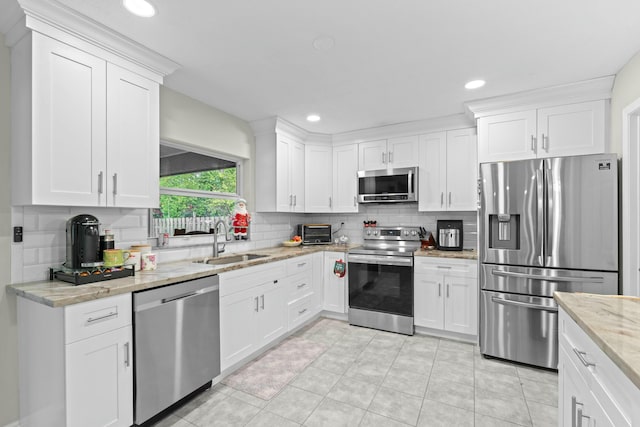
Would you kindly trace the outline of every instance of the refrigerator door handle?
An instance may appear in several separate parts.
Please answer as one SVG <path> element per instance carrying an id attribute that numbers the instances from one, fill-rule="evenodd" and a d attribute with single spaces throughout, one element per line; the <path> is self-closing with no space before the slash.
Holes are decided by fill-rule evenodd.
<path id="1" fill-rule="evenodd" d="M 494 269 L 490 272 L 495 276 L 523 278 L 537 280 L 542 280 L 556 282 L 571 282 L 594 283 L 604 283 L 604 277 L 557 277 L 541 275 L 522 273 L 498 270 Z"/>
<path id="2" fill-rule="evenodd" d="M 540 310 L 553 312 L 557 312 L 559 308 L 555 307 L 542 305 L 518 301 L 492 296 L 491 299 L 492 302 L 505 305 L 513 305 L 528 308 Z"/>
<path id="3" fill-rule="evenodd" d="M 544 241 L 544 247 L 545 265 L 549 265 L 550 260 L 552 256 L 551 249 L 554 242 L 550 242 L 552 233 L 550 231 L 554 218 L 551 210 L 554 209 L 555 203 L 553 191 L 554 191 L 553 178 L 551 169 L 546 169 L 546 178 L 545 183 L 546 187 L 545 208 L 545 215 L 544 228 L 545 232 Z"/>
<path id="4" fill-rule="evenodd" d="M 536 210 L 537 217 L 536 232 L 536 252 L 538 255 L 538 262 L 541 267 L 545 265 L 544 251 L 547 237 L 546 229 L 546 206 L 545 183 L 545 179 L 544 170 L 538 168 L 536 171 L 536 193 L 537 197 Z"/>

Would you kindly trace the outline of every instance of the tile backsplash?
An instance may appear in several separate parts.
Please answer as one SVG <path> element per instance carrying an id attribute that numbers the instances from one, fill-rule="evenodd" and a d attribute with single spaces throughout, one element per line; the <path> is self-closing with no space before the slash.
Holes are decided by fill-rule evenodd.
<path id="1" fill-rule="evenodd" d="M 90 214 L 96 216 L 101 222 L 100 230 L 111 229 L 115 235 L 116 247 L 127 248 L 131 245 L 148 242 L 155 246 L 156 241 L 147 239 L 148 209 L 96 208 L 26 206 L 12 208 L 12 226 L 23 226 L 24 234 L 22 243 L 12 243 L 12 283 L 48 280 L 48 267 L 59 266 L 66 259 L 66 241 L 65 226 L 68 219 L 79 214 Z M 422 226 L 435 234 L 437 219 L 463 219 L 464 237 L 464 248 L 477 248 L 477 221 L 475 212 L 453 212 L 431 213 L 418 212 L 416 205 L 396 205 L 362 205 L 358 213 L 322 214 L 252 213 L 250 241 L 233 241 L 226 244 L 226 253 L 240 252 L 275 246 L 288 239 L 296 232 L 295 226 L 300 223 L 331 223 L 335 238 L 345 234 L 351 243 L 361 243 L 363 221 L 376 220 L 379 225 L 413 225 Z M 157 248 L 159 263 L 207 256 L 211 256 L 213 237 L 201 236 L 171 237 L 167 247 Z"/>

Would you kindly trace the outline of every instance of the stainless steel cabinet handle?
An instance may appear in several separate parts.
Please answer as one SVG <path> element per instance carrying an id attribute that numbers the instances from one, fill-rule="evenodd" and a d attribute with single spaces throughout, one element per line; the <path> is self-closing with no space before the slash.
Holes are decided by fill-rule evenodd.
<path id="1" fill-rule="evenodd" d="M 544 134 L 542 134 L 542 148 L 546 151 L 548 152 L 548 136 L 547 136 Z"/>
<path id="2" fill-rule="evenodd" d="M 259 310 L 259 299 L 256 295 L 255 299 L 256 307 L 255 306 L 255 311 L 258 312 Z"/>
<path id="3" fill-rule="evenodd" d="M 450 286 L 451 285 L 447 284 L 446 293 L 446 297 L 449 298 L 450 294 Z"/>
<path id="4" fill-rule="evenodd" d="M 125 354 L 125 366 L 128 367 L 130 366 L 130 354 L 129 349 L 130 345 L 128 341 L 124 346 Z"/>
<path id="5" fill-rule="evenodd" d="M 332 197 L 329 197 L 329 207 L 332 208 Z"/>
<path id="6" fill-rule="evenodd" d="M 293 196 L 291 193 L 289 196 L 289 206 L 292 206 L 293 204 Z"/>
<path id="7" fill-rule="evenodd" d="M 357 204 L 357 197 L 355 196 L 354 195 L 353 202 L 354 208 Z"/>
<path id="8" fill-rule="evenodd" d="M 98 193 L 101 194 L 103 193 L 103 172 L 101 171 L 98 175 Z"/>
<path id="9" fill-rule="evenodd" d="M 297 267 L 303 267 L 308 263 L 304 262 L 301 262 L 303 263 L 299 263 L 298 262 Z"/>
<path id="10" fill-rule="evenodd" d="M 449 195 L 448 200 L 449 198 L 448 204 L 450 208 L 452 201 L 452 194 L 453 193 L 449 192 Z"/>
<path id="11" fill-rule="evenodd" d="M 589 421 L 590 417 L 586 415 L 583 414 L 583 408 L 581 405 L 577 410 L 577 421 L 576 426 L 578 427 L 582 427 L 583 423 L 582 424 L 582 419 L 585 418 Z"/>
<path id="12" fill-rule="evenodd" d="M 384 164 L 386 163 L 385 158 L 385 154 L 383 151 L 382 156 L 382 163 Z"/>
<path id="13" fill-rule="evenodd" d="M 390 151 L 388 154 L 388 162 L 391 163 L 393 162 L 393 156 L 392 158 L 393 153 Z"/>
<path id="14" fill-rule="evenodd" d="M 571 427 L 575 427 L 576 425 L 576 418 L 577 400 L 575 396 L 572 396 L 571 401 Z"/>
<path id="15" fill-rule="evenodd" d="M 443 206 L 444 202 L 444 192 L 441 192 L 441 206 Z"/>
<path id="16" fill-rule="evenodd" d="M 575 348 L 573 348 L 573 350 L 576 355 L 584 366 L 587 367 L 591 366 L 595 367 L 596 365 L 595 363 L 587 361 L 586 358 L 587 353 L 583 351 L 581 351 Z"/>
<path id="17" fill-rule="evenodd" d="M 261 307 L 264 311 L 265 307 L 265 298 L 264 294 L 262 295 L 261 296 Z"/>
<path id="18" fill-rule="evenodd" d="M 297 195 L 294 195 L 293 198 L 293 206 L 296 206 L 297 204 Z"/>
<path id="19" fill-rule="evenodd" d="M 116 312 L 109 312 L 111 313 L 105 315 L 93 318 L 87 318 L 86 323 L 89 324 L 97 321 L 104 320 L 118 316 L 118 313 Z"/>
<path id="20" fill-rule="evenodd" d="M 168 298 L 164 298 L 161 300 L 162 304 L 168 303 L 174 301 L 181 299 L 187 298 L 198 294 L 198 292 L 189 292 L 191 293 L 187 293 L 172 297 Z"/>
<path id="21" fill-rule="evenodd" d="M 117 174 L 116 172 L 113 176 L 113 194 L 116 195 L 117 193 L 117 187 L 118 179 Z"/>
<path id="22" fill-rule="evenodd" d="M 296 286 L 298 287 L 296 288 L 300 289 L 306 286 L 308 284 L 304 283 L 303 283 Z"/>
<path id="23" fill-rule="evenodd" d="M 531 151 L 534 152 L 536 151 L 536 139 L 534 135 L 531 135 Z"/>
<path id="24" fill-rule="evenodd" d="M 306 307 L 305 309 L 301 310 L 298 311 L 299 316 L 300 315 L 306 312 L 307 311 Z"/>
<path id="25" fill-rule="evenodd" d="M 438 285 L 438 296 L 441 297 L 441 291 L 442 285 L 440 282 Z"/>

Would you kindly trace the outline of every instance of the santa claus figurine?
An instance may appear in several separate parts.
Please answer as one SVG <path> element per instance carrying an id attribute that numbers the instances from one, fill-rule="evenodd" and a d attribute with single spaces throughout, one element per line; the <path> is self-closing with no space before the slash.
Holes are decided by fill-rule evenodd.
<path id="1" fill-rule="evenodd" d="M 231 224 L 233 228 L 233 234 L 236 240 L 244 239 L 245 241 L 247 238 L 247 231 L 250 221 L 251 221 L 251 217 L 246 208 L 246 201 L 243 199 L 238 199 L 235 204 L 235 207 L 231 219 Z"/>

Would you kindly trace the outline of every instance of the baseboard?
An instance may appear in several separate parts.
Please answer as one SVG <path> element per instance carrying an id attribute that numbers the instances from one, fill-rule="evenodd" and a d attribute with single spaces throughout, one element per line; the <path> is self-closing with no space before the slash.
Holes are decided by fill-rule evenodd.
<path id="1" fill-rule="evenodd" d="M 478 336 L 440 330 L 417 326 L 415 326 L 415 333 L 421 335 L 431 336 L 459 341 L 468 343 L 478 345 Z"/>

